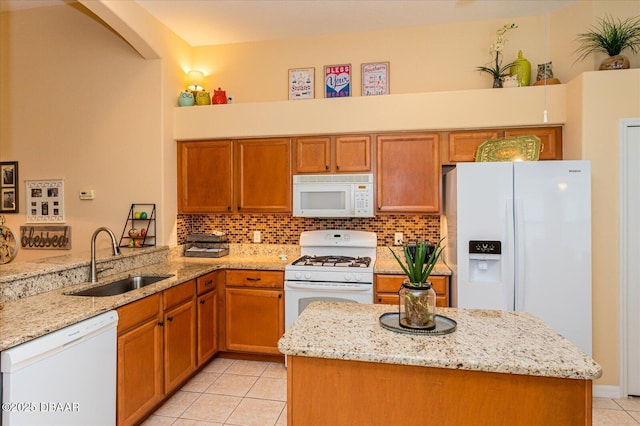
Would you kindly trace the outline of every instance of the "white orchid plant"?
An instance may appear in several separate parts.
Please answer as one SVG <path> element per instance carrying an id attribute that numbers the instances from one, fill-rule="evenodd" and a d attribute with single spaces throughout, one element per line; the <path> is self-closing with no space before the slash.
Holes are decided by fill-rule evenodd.
<path id="1" fill-rule="evenodd" d="M 497 30 L 497 41 L 490 46 L 490 54 L 494 56 L 494 62 L 493 66 L 481 66 L 476 68 L 478 71 L 490 73 L 494 79 L 494 87 L 502 87 L 502 77 L 507 76 L 509 68 L 515 63 L 513 62 L 503 66 L 502 63 L 502 52 L 506 43 L 505 34 L 508 30 L 519 28 L 514 22 L 510 24 L 506 24 Z"/>

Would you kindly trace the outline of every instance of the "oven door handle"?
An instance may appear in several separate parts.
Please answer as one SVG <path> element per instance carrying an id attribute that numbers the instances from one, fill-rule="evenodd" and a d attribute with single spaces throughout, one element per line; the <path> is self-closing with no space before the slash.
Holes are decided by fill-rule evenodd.
<path id="1" fill-rule="evenodd" d="M 325 285 L 321 283 L 299 282 L 285 282 L 285 289 L 300 289 L 322 291 L 327 291 L 327 290 L 339 292 L 366 292 L 372 290 L 372 284 L 358 284 L 347 286 L 343 286 Z"/>

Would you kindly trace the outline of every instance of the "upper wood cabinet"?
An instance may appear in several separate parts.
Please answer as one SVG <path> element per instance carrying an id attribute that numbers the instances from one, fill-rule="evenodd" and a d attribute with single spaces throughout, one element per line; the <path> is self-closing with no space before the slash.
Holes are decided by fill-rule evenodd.
<path id="1" fill-rule="evenodd" d="M 541 139 L 541 143 L 540 160 L 562 160 L 562 127 L 558 126 L 553 127 L 535 127 L 504 129 L 491 129 L 477 130 L 455 131 L 448 132 L 448 144 L 443 147 L 444 150 L 442 158 L 444 164 L 454 164 L 458 162 L 474 162 L 478 146 L 483 142 L 487 140 L 505 137 L 534 135 Z"/>
<path id="2" fill-rule="evenodd" d="M 395 135 L 382 135 L 377 137 L 376 142 L 377 174 L 376 172 L 377 213 L 439 213 L 440 207 L 441 175 L 439 144 L 439 135 L 434 133 L 414 134 L 408 133 Z"/>
<path id="3" fill-rule="evenodd" d="M 531 128 L 523 128 L 505 129 L 505 137 L 516 136 L 534 135 L 540 138 L 541 146 L 539 160 L 560 160 L 563 158 L 562 141 L 562 127 L 533 127 Z"/>
<path id="4" fill-rule="evenodd" d="M 233 204 L 233 170 L 232 141 L 199 141 L 195 142 L 178 142 L 178 213 L 202 213 L 231 212 Z"/>
<path id="5" fill-rule="evenodd" d="M 294 159 L 294 174 L 303 173 L 346 173 L 371 172 L 371 137 L 367 135 L 360 135 L 348 136 L 341 136 L 300 137 L 295 140 Z"/>
<path id="6" fill-rule="evenodd" d="M 245 140 L 235 141 L 236 192 L 237 212 L 291 212 L 292 179 L 291 154 L 291 140 L 287 138 L 270 138 L 266 139 Z"/>

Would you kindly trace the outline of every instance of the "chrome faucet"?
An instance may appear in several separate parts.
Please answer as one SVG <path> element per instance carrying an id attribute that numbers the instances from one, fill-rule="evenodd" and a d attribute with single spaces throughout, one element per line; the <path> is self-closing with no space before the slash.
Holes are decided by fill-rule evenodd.
<path id="1" fill-rule="evenodd" d="M 90 282 L 94 283 L 97 282 L 97 273 L 96 262 L 95 245 L 97 235 L 102 231 L 107 232 L 111 238 L 113 251 L 113 256 L 121 254 L 116 239 L 116 237 L 112 230 L 106 227 L 98 227 L 94 232 L 91 239 L 91 255 L 90 278 Z"/>

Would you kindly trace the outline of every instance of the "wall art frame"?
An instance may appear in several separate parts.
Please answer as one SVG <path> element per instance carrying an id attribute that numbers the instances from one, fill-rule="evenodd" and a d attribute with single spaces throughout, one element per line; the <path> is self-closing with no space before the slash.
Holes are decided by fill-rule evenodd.
<path id="1" fill-rule="evenodd" d="M 0 190 L 0 213 L 19 213 L 18 180 L 18 162 L 0 162 L 0 179 L 1 183 Z"/>
<path id="2" fill-rule="evenodd" d="M 375 62 L 371 63 L 362 63 L 362 96 L 388 95 L 390 93 L 389 84 L 390 62 Z"/>
<path id="3" fill-rule="evenodd" d="M 315 67 L 309 67 L 307 68 L 293 68 L 288 70 L 288 100 L 311 99 L 315 99 Z"/>
<path id="4" fill-rule="evenodd" d="M 338 65 L 328 65 L 324 66 L 324 74 L 325 98 L 332 98 L 351 97 L 351 64 L 340 64 Z"/>
<path id="5" fill-rule="evenodd" d="M 26 181 L 26 223 L 49 223 L 64 222 L 64 180 L 59 179 L 53 180 L 38 180 Z"/>

